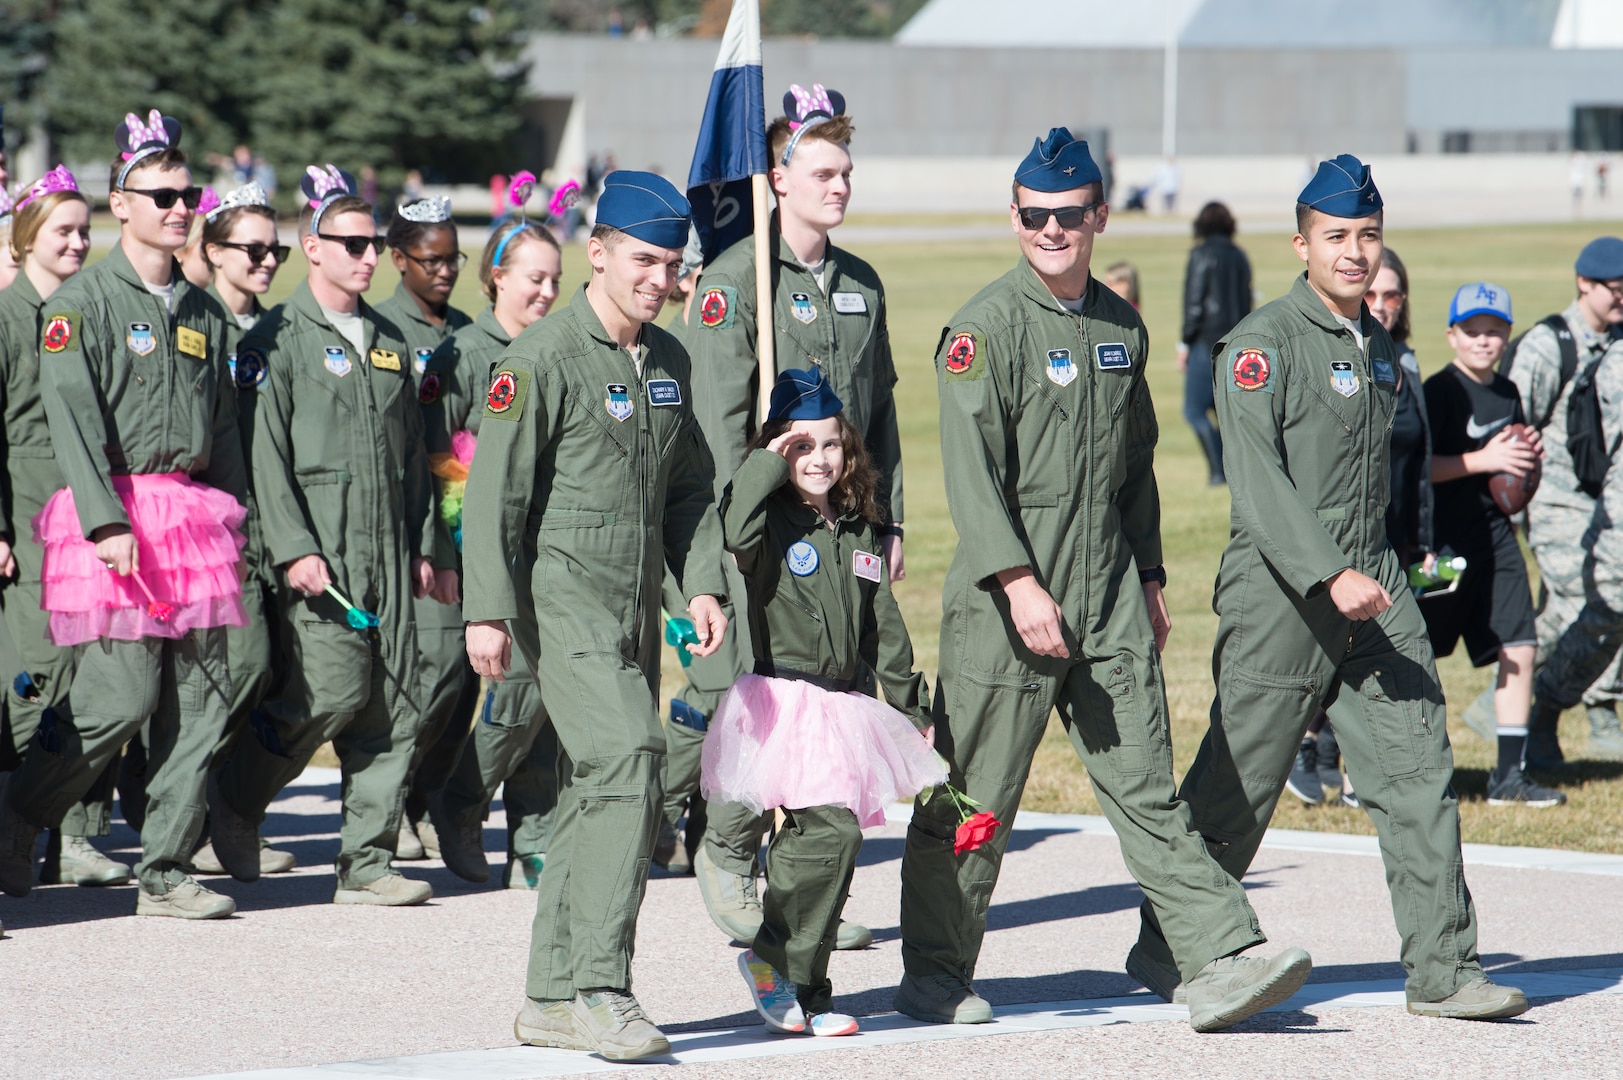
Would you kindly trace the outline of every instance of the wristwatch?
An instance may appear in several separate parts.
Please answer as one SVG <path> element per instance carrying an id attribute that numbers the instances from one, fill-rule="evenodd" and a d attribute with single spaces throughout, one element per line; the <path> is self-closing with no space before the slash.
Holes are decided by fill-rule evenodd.
<path id="1" fill-rule="evenodd" d="M 1141 584 L 1155 583 L 1164 589 L 1167 581 L 1167 576 L 1163 565 L 1139 570 Z"/>

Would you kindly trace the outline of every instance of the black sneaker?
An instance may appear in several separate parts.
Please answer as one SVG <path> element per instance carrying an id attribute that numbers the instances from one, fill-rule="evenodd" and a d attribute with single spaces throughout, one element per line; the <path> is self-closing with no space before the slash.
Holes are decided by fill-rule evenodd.
<path id="1" fill-rule="evenodd" d="M 1337 738 L 1332 727 L 1327 723 L 1318 734 L 1316 743 L 1317 753 L 1316 761 L 1318 778 L 1329 802 L 1336 802 L 1342 786 L 1341 757 Z"/>
<path id="2" fill-rule="evenodd" d="M 1344 788 L 1339 797 L 1339 805 L 1346 808 L 1357 809 L 1361 808 L 1361 803 L 1355 792 L 1349 791 Z"/>
<path id="3" fill-rule="evenodd" d="M 1564 793 L 1543 787 L 1529 778 L 1523 769 L 1517 768 L 1501 778 L 1498 768 L 1490 771 L 1488 779 L 1488 804 L 1496 806 L 1523 806 L 1535 808 L 1546 808 L 1562 804 L 1567 801 Z"/>
<path id="4" fill-rule="evenodd" d="M 1317 739 L 1310 735 L 1303 739 L 1294 765 L 1286 781 L 1286 789 L 1307 805 L 1318 805 L 1324 801 L 1324 789 L 1318 775 Z"/>

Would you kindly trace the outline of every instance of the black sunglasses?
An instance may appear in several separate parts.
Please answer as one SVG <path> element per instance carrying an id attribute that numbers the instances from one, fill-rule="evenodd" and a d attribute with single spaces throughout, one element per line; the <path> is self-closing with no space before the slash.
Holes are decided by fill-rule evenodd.
<path id="1" fill-rule="evenodd" d="M 1037 207 L 1018 207 L 1019 220 L 1024 229 L 1033 231 L 1043 229 L 1051 216 L 1056 220 L 1062 229 L 1073 230 L 1081 227 L 1088 213 L 1098 208 L 1103 203 L 1095 202 L 1089 204 L 1053 208 Z"/>
<path id="2" fill-rule="evenodd" d="M 380 255 L 386 247 L 385 238 L 381 236 L 341 235 L 317 233 L 318 238 L 335 242 L 341 243 L 349 255 L 353 257 L 361 257 L 369 246 Z"/>
<path id="3" fill-rule="evenodd" d="M 245 252 L 252 266 L 257 266 L 264 262 L 266 258 L 273 255 L 277 264 L 284 264 L 287 260 L 291 250 L 289 245 L 280 244 L 270 245 L 257 242 L 247 243 L 220 241 L 217 246 L 239 250 Z"/>
<path id="4" fill-rule="evenodd" d="M 165 210 L 172 209 L 177 200 L 183 201 L 186 208 L 190 210 L 196 210 L 201 202 L 203 191 L 201 187 L 192 186 L 182 189 L 165 188 L 157 189 L 134 189 L 128 188 L 118 189 L 126 193 L 140 194 L 151 198 L 158 209 Z"/>
<path id="5" fill-rule="evenodd" d="M 398 249 L 400 254 L 420 266 L 425 274 L 431 277 L 436 276 L 442 273 L 460 269 L 466 264 L 468 257 L 465 253 L 459 250 L 448 258 L 434 257 L 423 258 L 414 255 L 402 249 Z"/>

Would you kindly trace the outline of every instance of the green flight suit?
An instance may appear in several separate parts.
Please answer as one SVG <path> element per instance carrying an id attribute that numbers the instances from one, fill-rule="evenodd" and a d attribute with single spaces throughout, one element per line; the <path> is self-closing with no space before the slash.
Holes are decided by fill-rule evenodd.
<path id="1" fill-rule="evenodd" d="M 1242 889 L 1215 866 L 1183 805 L 1176 800 L 1163 676 L 1139 572 L 1162 564 L 1159 497 L 1152 464 L 1159 431 L 1146 377 L 1147 337 L 1137 311 L 1094 278 L 1087 284 L 1081 317 L 1059 304 L 1024 260 L 959 309 L 937 347 L 944 481 L 959 540 L 945 583 L 938 684 L 934 700 L 935 746 L 952 763 L 951 782 L 1004 823 L 988 843 L 960 856 L 953 854 L 958 814 L 946 797 L 916 803 L 903 857 L 901 917 L 903 964 L 914 978 L 944 975 L 972 981 L 984 933 L 986 914 L 1032 759 L 1056 706 L 1130 869 L 1173 941 L 1176 965 L 1187 979 L 1211 961 L 1265 940 Z M 1070 658 L 1039 657 L 1024 646 L 996 573 L 1026 566 L 1059 607 Z"/>
<path id="2" fill-rule="evenodd" d="M 42 395 L 57 465 L 72 492 L 84 537 L 104 526 L 128 526 L 128 518 L 112 482 L 113 475 L 182 473 L 246 501 L 246 481 L 230 373 L 226 364 L 225 313 L 205 292 L 190 285 L 172 260 L 173 314 L 147 289 L 119 245 L 103 259 L 65 282 L 42 308 Z M 104 771 L 123 745 L 147 723 L 147 803 L 137 875 L 150 892 L 165 893 L 194 852 L 205 818 L 204 777 L 227 721 L 231 692 L 224 628 L 193 629 L 178 639 L 147 637 L 133 642 L 104 638 L 81 647 L 66 706 L 57 706 L 58 752 L 35 740 L 10 784 L 12 804 L 26 820 L 53 827 Z"/>
<path id="3" fill-rule="evenodd" d="M 580 990 L 629 988 L 636 925 L 661 809 L 661 776 L 665 747 L 658 708 L 661 577 L 668 562 L 688 597 L 724 594 L 720 523 L 714 507 L 712 462 L 693 415 L 688 356 L 672 336 L 650 324 L 641 330 L 641 367 L 607 335 L 583 287 L 569 307 L 528 327 L 503 354 L 490 389 L 464 505 L 465 615 L 469 621 L 508 620 L 516 644 L 539 677 L 541 694 L 559 739 L 560 804 L 538 893 L 526 993 L 536 999 L 567 999 Z"/>
<path id="4" fill-rule="evenodd" d="M 286 682 L 262 705 L 263 723 L 239 743 L 220 776 L 220 794 L 240 815 L 257 824 L 280 789 L 300 773 L 321 743 L 331 740 L 344 774 L 344 812 L 337 865 L 339 888 L 361 888 L 389 871 L 399 829 L 400 799 L 422 718 L 412 608 L 411 561 L 432 551 L 428 466 L 421 417 L 405 345 L 395 328 L 361 302 L 366 347 L 361 354 L 330 324 L 306 282 L 248 332 L 239 351 L 239 369 L 249 351 L 262 358 L 267 375 L 258 392 L 254 435 L 255 486 L 268 561 L 277 568 L 279 633 L 288 670 Z M 378 628 L 362 633 L 347 627 L 344 608 L 327 593 L 307 598 L 286 584 L 287 565 L 312 553 L 324 558 L 337 591 L 381 620 Z"/>
<path id="5" fill-rule="evenodd" d="M 444 785 L 468 731 L 479 686 L 466 657 L 463 619 L 459 604 L 443 604 L 427 595 L 414 601 L 424 716 L 406 793 L 405 815 L 413 822 L 422 820 L 427 811 L 427 798 Z M 432 354 L 457 330 L 471 325 L 472 320 L 461 310 L 448 306 L 444 323 L 431 323 L 402 284 L 374 309 L 380 318 L 395 324 L 410 353 L 413 376 L 419 388 Z M 446 569 L 455 565 L 453 561 L 444 563 Z M 449 448 L 430 446 L 431 451 Z"/>
<path id="6" fill-rule="evenodd" d="M 1328 710 L 1352 784 L 1378 830 L 1412 1000 L 1440 1001 L 1480 974 L 1474 912 L 1463 874 L 1458 813 L 1443 696 L 1423 619 L 1386 534 L 1391 429 L 1395 412 L 1397 352 L 1388 334 L 1364 308 L 1360 322 L 1365 347 L 1336 319 L 1303 274 L 1288 293 L 1245 318 L 1214 349 L 1214 386 L 1232 502 L 1231 537 L 1220 562 L 1213 603 L 1219 622 L 1212 666 L 1217 689 L 1207 734 L 1178 792 L 1223 868 L 1237 880 L 1247 869 L 1262 839 L 1307 725 L 1318 707 Z M 1376 618 L 1355 622 L 1342 616 L 1329 595 L 1328 580 L 1349 567 L 1374 579 L 1390 593 L 1393 605 Z M 1153 920 L 1146 918 L 1139 944 L 1153 956 L 1165 957 Z"/>
<path id="7" fill-rule="evenodd" d="M 929 702 L 921 673 L 914 671 L 911 642 L 890 587 L 882 546 L 873 524 L 847 512 L 831 527 L 788 486 L 791 468 L 780 454 L 758 448 L 743 462 L 722 500 L 725 542 L 746 582 L 755 674 L 784 679 L 804 679 L 833 692 L 854 692 L 863 666 L 875 673 L 887 699 L 922 731 L 930 725 Z M 753 950 L 796 986 L 799 1002 L 808 1016 L 831 1010 L 832 994 L 828 965 L 862 840 L 857 816 L 844 804 L 786 808 L 785 825 L 774 836 L 766 859 L 770 887 Z M 811 570 L 789 568 L 792 548 L 804 561 L 806 544 L 817 554 Z"/>
<path id="8" fill-rule="evenodd" d="M 556 802 L 557 741 L 538 688 L 520 651 L 515 650 L 512 669 L 506 681 L 489 683 L 481 697 L 470 737 L 462 745 L 444 787 L 444 809 L 456 823 L 485 819 L 496 789 L 502 787 L 508 827 L 508 859 L 545 853 Z M 469 325 L 458 329 L 435 351 L 422 378 L 421 397 L 430 453 L 449 453 L 451 435 L 460 430 L 479 433 L 493 368 L 512 340 L 488 307 Z"/>
<path id="9" fill-rule="evenodd" d="M 0 489 L 0 532 L 12 547 L 18 574 L 0 590 L 0 603 L 15 659 L 2 670 L 6 688 L 6 720 L 11 736 L 0 748 L 0 756 L 15 764 L 40 726 L 42 714 L 65 702 L 74 671 L 74 649 L 54 646 L 48 636 L 49 615 L 39 607 L 43 551 L 33 540 L 32 521 L 53 493 L 66 485 L 55 461 L 41 395 L 39 357 L 42 299 L 26 274 L 19 272 L 12 285 L 0 292 L 0 393 L 2 397 L 5 474 Z M 69 836 L 104 836 L 111 832 L 111 802 L 117 770 L 116 755 L 82 800 L 69 807 L 60 829 Z M 29 683 L 19 681 L 26 671 Z"/>
<path id="10" fill-rule="evenodd" d="M 258 391 L 267 375 L 263 356 L 256 352 L 243 361 L 240 352 L 245 330 L 225 304 L 214 285 L 207 290 L 226 313 L 226 361 L 236 388 L 239 428 L 248 481 L 248 516 L 243 527 L 249 541 L 243 552 L 249 570 L 243 582 L 242 600 L 247 619 L 245 626 L 227 628 L 226 637 L 233 692 L 229 722 L 214 760 L 222 764 L 244 732 L 251 728 L 254 714 L 271 690 L 276 674 L 274 577 L 266 561 L 260 515 L 254 491 L 251 461 L 254 423 Z M 267 312 L 255 298 L 251 317 L 256 324 Z"/>
<path id="11" fill-rule="evenodd" d="M 879 475 L 878 506 L 885 523 L 903 521 L 902 464 L 893 389 L 897 378 L 891 352 L 884 287 L 870 264 L 829 242 L 823 266 L 823 286 L 783 242 L 775 213 L 771 223 L 771 314 L 778 370 L 820 367 L 853 425 L 862 433 Z M 704 270 L 680 336 L 693 361 L 696 414 L 716 462 L 718 494 L 744 460 L 745 447 L 759 426 L 759 398 L 756 264 L 753 241 L 746 238 L 728 249 Z M 767 820 L 736 804 L 707 806 L 706 842 L 716 865 L 739 876 L 752 874 Z M 703 716 L 711 716 L 721 696 L 748 667 L 746 626 L 742 620 L 721 650 L 709 658 L 696 658 L 687 670 L 688 684 L 677 696 Z M 700 740 L 679 724 L 671 730 L 673 747 L 681 750 L 669 764 L 673 783 L 696 784 Z M 736 571 L 727 567 L 731 595 L 743 587 Z"/>

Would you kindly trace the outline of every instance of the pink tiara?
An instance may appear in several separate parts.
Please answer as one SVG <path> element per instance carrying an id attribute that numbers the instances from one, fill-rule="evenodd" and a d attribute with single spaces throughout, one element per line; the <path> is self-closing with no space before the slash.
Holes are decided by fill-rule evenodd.
<path id="1" fill-rule="evenodd" d="M 23 191 L 16 203 L 15 209 L 19 210 L 31 202 L 46 195 L 58 192 L 78 192 L 78 187 L 74 177 L 64 165 L 60 164 Z"/>
<path id="2" fill-rule="evenodd" d="M 549 205 L 549 212 L 554 216 L 561 216 L 569 209 L 577 205 L 580 200 L 580 186 L 575 180 L 570 180 L 559 187 Z"/>
<path id="3" fill-rule="evenodd" d="M 509 201 L 513 206 L 522 208 L 530 196 L 537 181 L 536 175 L 527 170 L 522 170 L 511 177 L 508 196 Z"/>
<path id="4" fill-rule="evenodd" d="M 221 201 L 219 196 L 212 186 L 205 186 L 196 213 L 205 216 L 220 208 Z"/>

